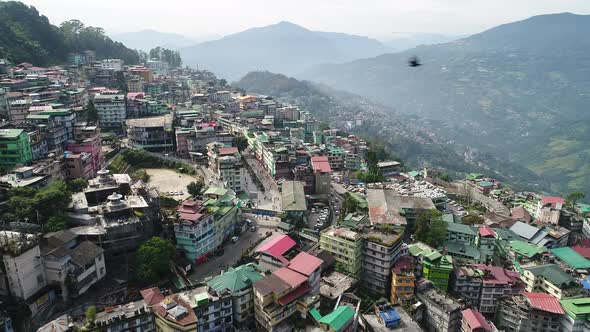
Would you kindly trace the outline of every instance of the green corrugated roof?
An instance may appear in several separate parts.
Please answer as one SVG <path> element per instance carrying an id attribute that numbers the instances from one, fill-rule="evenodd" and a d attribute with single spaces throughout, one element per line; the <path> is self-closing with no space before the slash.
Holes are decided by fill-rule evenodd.
<path id="1" fill-rule="evenodd" d="M 522 267 L 523 270 L 529 271 L 536 276 L 542 276 L 556 286 L 561 288 L 564 285 L 571 283 L 575 283 L 575 279 L 571 276 L 565 272 L 560 269 L 558 265 L 554 264 L 546 264 L 544 265 L 528 267 Z"/>
<path id="2" fill-rule="evenodd" d="M 420 173 L 416 171 L 410 171 L 408 174 L 409 176 L 414 177 L 418 176 Z"/>
<path id="3" fill-rule="evenodd" d="M 348 194 L 361 208 L 365 209 L 368 207 L 368 203 L 366 197 L 356 194 L 357 193 L 348 192 Z"/>
<path id="4" fill-rule="evenodd" d="M 475 231 L 475 227 L 463 224 L 451 222 L 447 222 L 447 230 L 448 232 L 452 232 L 470 235 L 475 236 L 477 235 L 477 232 Z"/>
<path id="5" fill-rule="evenodd" d="M 561 305 L 568 315 L 572 316 L 583 315 L 590 315 L 590 297 L 584 297 L 586 298 L 566 299 L 560 300 Z"/>
<path id="6" fill-rule="evenodd" d="M 516 252 L 516 253 L 524 256 L 528 258 L 530 258 L 538 254 L 543 254 L 546 250 L 546 248 L 537 246 L 538 245 L 531 244 L 527 242 L 517 240 L 515 241 L 511 241 L 510 244 L 511 249 Z"/>
<path id="7" fill-rule="evenodd" d="M 582 256 L 570 247 L 565 247 L 561 248 L 557 248 L 551 249 L 551 252 L 561 260 L 570 266 L 575 269 L 581 269 L 590 268 L 590 261 Z"/>
<path id="8" fill-rule="evenodd" d="M 204 195 L 207 195 L 212 194 L 221 196 L 225 195 L 228 191 L 227 189 L 216 187 L 210 187 L 205 191 Z"/>
<path id="9" fill-rule="evenodd" d="M 310 313 L 315 320 L 319 322 L 322 317 L 321 315 L 316 308 L 312 308 L 310 311 Z"/>
<path id="10" fill-rule="evenodd" d="M 210 280 L 207 284 L 210 288 L 214 289 L 218 292 L 222 292 L 226 290 L 233 294 L 233 293 L 244 289 L 251 286 L 254 282 L 264 277 L 263 275 L 257 272 L 254 267 L 254 264 L 246 264 L 236 267 L 238 268 L 231 268 L 227 271 Z"/>
<path id="11" fill-rule="evenodd" d="M 23 129 L 0 129 L 0 137 L 3 138 L 15 138 L 19 136 L 23 131 Z"/>
<path id="12" fill-rule="evenodd" d="M 327 324 L 336 331 L 338 331 L 345 326 L 348 321 L 354 317 L 355 312 L 352 308 L 348 306 L 343 305 L 338 307 L 331 313 L 321 318 L 318 322 Z"/>

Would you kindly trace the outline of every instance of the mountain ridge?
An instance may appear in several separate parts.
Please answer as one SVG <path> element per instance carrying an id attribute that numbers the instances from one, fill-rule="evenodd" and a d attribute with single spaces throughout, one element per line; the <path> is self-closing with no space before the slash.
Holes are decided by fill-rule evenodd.
<path id="1" fill-rule="evenodd" d="M 384 53 L 390 50 L 376 39 L 347 34 L 313 31 L 293 23 L 284 21 L 261 27 L 256 27 L 226 36 L 220 39 L 201 43 L 181 49 L 181 54 L 186 64 L 211 70 L 220 76 L 232 80 L 238 79 L 248 72 L 255 70 L 268 70 L 276 72 L 291 73 L 299 72 L 311 65 L 327 62 L 342 62 Z"/>

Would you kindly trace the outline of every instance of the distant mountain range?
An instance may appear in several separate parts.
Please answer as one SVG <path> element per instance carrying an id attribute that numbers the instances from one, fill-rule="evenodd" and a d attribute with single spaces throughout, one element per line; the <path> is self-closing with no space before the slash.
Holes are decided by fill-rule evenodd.
<path id="1" fill-rule="evenodd" d="M 523 165 L 551 183 L 553 191 L 557 193 L 580 190 L 590 195 L 590 106 L 590 39 L 587 34 L 590 29 L 590 16 L 563 13 L 537 16 L 526 20 L 502 25 L 470 37 L 443 44 L 418 47 L 401 53 L 389 54 L 342 64 L 320 64 L 298 76 L 329 86 L 361 95 L 380 103 L 389 105 L 401 113 L 417 115 L 442 122 L 439 132 L 457 144 L 474 148 L 481 154 L 490 154 Z M 407 59 L 415 53 L 425 65 L 415 68 L 407 67 Z M 531 187 L 535 188 L 535 182 L 531 179 Z"/>
<path id="2" fill-rule="evenodd" d="M 521 179 L 533 180 L 543 185 L 536 189 L 546 189 L 542 179 L 524 167 L 500 160 L 488 155 L 473 155 L 457 148 L 456 144 L 448 143 L 446 137 L 434 135 L 432 129 L 440 125 L 438 121 L 426 120 L 418 116 L 401 114 L 381 105 L 370 101 L 361 96 L 336 90 L 307 81 L 302 81 L 284 75 L 267 72 L 250 72 L 233 85 L 248 92 L 273 96 L 284 102 L 296 105 L 302 109 L 308 111 L 314 116 L 336 128 L 361 136 L 383 146 L 389 153 L 400 158 L 410 167 L 431 166 L 455 176 L 470 172 L 483 172 L 502 181 L 506 181 L 519 189 L 527 188 L 528 184 Z M 509 170 L 509 176 L 495 171 L 495 169 Z M 357 125 L 355 120 L 359 115 L 363 124 Z"/>
<path id="3" fill-rule="evenodd" d="M 422 45 L 440 44 L 466 37 L 465 35 L 453 35 L 429 33 L 394 33 L 390 36 L 380 38 L 384 41 L 383 43 L 393 51 L 403 51 Z"/>
<path id="4" fill-rule="evenodd" d="M 120 33 L 111 35 L 111 38 L 124 44 L 128 47 L 135 49 L 146 51 L 146 52 L 158 46 L 174 50 L 192 45 L 193 45 L 199 41 L 176 33 L 167 33 L 149 29 L 139 31 Z"/>
<path id="5" fill-rule="evenodd" d="M 312 31 L 292 23 L 286 22 L 281 22 L 273 25 L 251 29 L 224 37 L 218 40 L 205 42 L 189 47 L 180 50 L 184 63 L 190 66 L 211 70 L 218 76 L 234 81 L 252 70 L 266 70 L 290 74 L 298 73 L 314 65 L 322 63 L 336 63 L 383 54 L 391 50 L 375 39 L 341 33 L 321 32 Z"/>

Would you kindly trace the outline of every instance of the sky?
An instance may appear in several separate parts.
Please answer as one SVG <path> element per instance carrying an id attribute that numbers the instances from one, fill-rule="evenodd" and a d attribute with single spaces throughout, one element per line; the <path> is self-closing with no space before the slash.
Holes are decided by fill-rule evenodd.
<path id="1" fill-rule="evenodd" d="M 386 40 L 397 33 L 420 32 L 462 35 L 477 33 L 500 24 L 525 19 L 531 16 L 548 13 L 569 12 L 580 14 L 590 14 L 590 1 L 586 0 L 168 0 L 164 1 L 144 0 L 23 0 L 25 4 L 33 5 L 55 25 L 69 19 L 78 19 L 87 25 L 103 27 L 110 34 L 148 29 L 178 33 L 191 37 L 218 36 L 238 32 L 252 27 L 269 25 L 282 21 L 289 21 L 313 30 L 351 33 Z"/>

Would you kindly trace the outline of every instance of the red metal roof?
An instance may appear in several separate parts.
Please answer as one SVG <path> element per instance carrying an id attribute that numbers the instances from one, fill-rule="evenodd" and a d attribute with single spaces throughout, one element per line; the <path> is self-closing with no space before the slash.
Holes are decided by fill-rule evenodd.
<path id="1" fill-rule="evenodd" d="M 328 159 L 328 157 L 324 156 L 314 156 L 312 157 L 311 158 L 311 162 L 314 172 L 317 171 L 324 173 L 330 173 L 332 172 Z"/>
<path id="2" fill-rule="evenodd" d="M 203 215 L 204 214 L 194 213 L 180 213 L 180 219 L 183 220 L 191 221 L 193 222 L 199 220 Z"/>
<path id="3" fill-rule="evenodd" d="M 492 328 L 481 313 L 472 309 L 467 309 L 462 312 L 464 320 L 468 323 L 472 331 L 479 328 L 483 328 L 487 331 L 492 331 Z"/>
<path id="4" fill-rule="evenodd" d="M 268 254 L 279 260 L 287 265 L 288 261 L 283 257 L 283 254 L 296 245 L 295 241 L 285 234 L 276 236 L 256 250 L 256 252 L 263 252 Z"/>
<path id="5" fill-rule="evenodd" d="M 578 244 L 571 247 L 572 249 L 585 258 L 590 259 L 590 247 L 586 247 Z"/>
<path id="6" fill-rule="evenodd" d="M 293 288 L 300 286 L 302 284 L 307 281 L 307 277 L 286 267 L 283 267 L 276 270 L 271 274 L 273 274 L 290 285 Z"/>
<path id="7" fill-rule="evenodd" d="M 305 252 L 301 252 L 296 256 L 292 259 L 288 266 L 290 269 L 300 273 L 307 276 L 311 275 L 314 271 L 320 267 L 323 262 L 322 260 Z"/>
<path id="8" fill-rule="evenodd" d="M 549 196 L 545 196 L 543 197 L 542 198 L 542 203 L 545 204 L 549 204 L 564 203 L 564 199 L 560 197 Z"/>
<path id="9" fill-rule="evenodd" d="M 505 284 L 514 283 L 518 281 L 520 276 L 518 272 L 506 269 L 500 266 L 496 266 L 481 264 L 473 264 L 473 268 L 474 267 L 483 271 L 487 271 L 490 273 L 487 275 L 482 277 L 484 284 Z"/>
<path id="10" fill-rule="evenodd" d="M 280 298 L 277 302 L 281 305 L 285 305 L 289 303 L 310 291 L 311 287 L 307 282 L 300 287 L 293 291 Z"/>
<path id="11" fill-rule="evenodd" d="M 232 155 L 239 152 L 237 147 L 224 147 L 218 149 L 218 154 L 221 156 L 228 155 Z"/>
<path id="12" fill-rule="evenodd" d="M 394 267 L 393 269 L 395 274 L 399 274 L 406 273 L 403 271 L 412 271 L 413 269 L 413 260 L 411 256 L 402 256 L 395 262 Z"/>
<path id="13" fill-rule="evenodd" d="M 484 226 L 479 228 L 479 233 L 481 236 L 488 237 L 486 236 L 496 237 L 496 233 L 491 228 L 487 226 Z"/>
<path id="14" fill-rule="evenodd" d="M 560 314 L 565 314 L 565 313 L 558 299 L 551 295 L 547 293 L 536 293 L 522 292 L 523 296 L 527 297 L 530 304 L 533 308 L 553 313 Z"/>
<path id="15" fill-rule="evenodd" d="M 149 306 L 151 306 L 162 301 L 164 298 L 163 294 L 161 292 L 158 287 L 152 287 L 154 288 L 145 289 L 140 291 L 145 303 Z"/>

